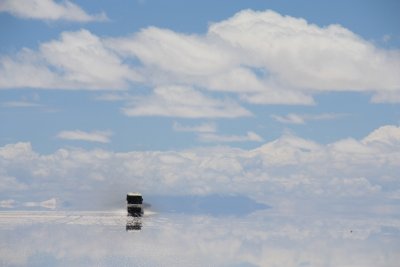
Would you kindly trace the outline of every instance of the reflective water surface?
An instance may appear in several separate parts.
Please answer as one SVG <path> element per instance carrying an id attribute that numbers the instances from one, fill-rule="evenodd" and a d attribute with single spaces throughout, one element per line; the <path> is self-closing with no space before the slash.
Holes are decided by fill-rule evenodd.
<path id="1" fill-rule="evenodd" d="M 62 212 L 58 211 L 44 212 L 0 212 L 0 266 L 284 266 L 288 267 L 293 266 L 352 266 L 397 267 L 400 261 L 400 220 L 393 216 L 380 217 L 353 215 L 314 216 L 305 214 L 285 215 L 271 209 L 264 209 L 242 216 L 213 216 L 205 214 L 161 213 L 146 211 L 143 217 L 129 217 L 124 210 L 105 212 Z"/>

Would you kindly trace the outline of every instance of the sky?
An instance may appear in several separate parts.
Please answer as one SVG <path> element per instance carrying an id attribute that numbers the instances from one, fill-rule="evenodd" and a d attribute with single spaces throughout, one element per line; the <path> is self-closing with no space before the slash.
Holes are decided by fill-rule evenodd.
<path id="1" fill-rule="evenodd" d="M 108 1 L 0 0 L 0 191 L 2 208 L 41 207 L 48 208 L 72 205 L 80 193 L 107 190 L 122 192 L 129 186 L 151 194 L 249 194 L 266 202 L 282 203 L 278 196 L 347 197 L 368 196 L 369 203 L 399 201 L 400 136 L 400 2 L 396 0 L 314 1 L 299 0 L 205 1 L 162 0 Z"/>

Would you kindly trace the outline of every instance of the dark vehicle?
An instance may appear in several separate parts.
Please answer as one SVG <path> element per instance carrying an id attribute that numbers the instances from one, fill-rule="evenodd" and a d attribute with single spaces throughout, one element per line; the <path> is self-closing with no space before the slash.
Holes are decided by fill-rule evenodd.
<path id="1" fill-rule="evenodd" d="M 139 193 L 128 193 L 126 198 L 127 202 L 127 209 L 128 215 L 136 217 L 139 217 L 143 215 L 143 198 L 141 194 Z"/>

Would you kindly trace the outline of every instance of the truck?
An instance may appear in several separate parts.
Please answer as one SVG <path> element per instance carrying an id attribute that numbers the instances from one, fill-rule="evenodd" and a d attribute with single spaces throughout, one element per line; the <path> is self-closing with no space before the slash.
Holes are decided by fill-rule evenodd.
<path id="1" fill-rule="evenodd" d="M 143 215 L 143 198 L 141 194 L 139 193 L 128 193 L 126 198 L 127 202 L 127 211 L 129 216 L 140 217 Z"/>

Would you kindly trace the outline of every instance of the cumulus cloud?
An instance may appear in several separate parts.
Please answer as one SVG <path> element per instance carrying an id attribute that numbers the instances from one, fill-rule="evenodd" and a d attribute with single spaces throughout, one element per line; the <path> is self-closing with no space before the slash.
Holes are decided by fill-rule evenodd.
<path id="1" fill-rule="evenodd" d="M 71 140 L 82 141 L 94 142 L 105 143 L 109 143 L 110 141 L 110 137 L 113 133 L 109 131 L 102 131 L 86 132 L 79 130 L 76 130 L 72 131 L 62 131 L 56 136 L 61 139 Z"/>
<path id="2" fill-rule="evenodd" d="M 340 25 L 330 25 L 323 27 L 309 23 L 303 19 L 282 15 L 270 10 L 261 12 L 249 10 L 244 10 L 227 19 L 211 24 L 206 34 L 185 34 L 155 27 L 148 27 L 130 35 L 111 38 L 97 36 L 86 30 L 75 32 L 63 32 L 60 39 L 41 44 L 38 51 L 23 48 L 17 55 L 0 57 L 0 88 L 36 87 L 41 88 L 108 89 L 129 88 L 138 84 L 153 88 L 172 88 L 170 95 L 176 93 L 174 87 L 188 87 L 211 91 L 217 91 L 221 94 L 236 94 L 241 101 L 257 104 L 297 104 L 310 105 L 314 104 L 313 96 L 319 92 L 350 91 L 372 93 L 372 102 L 398 102 L 400 93 L 400 52 L 376 47 L 370 42 Z M 126 113 L 151 114 L 155 111 L 135 110 Z M 160 96 L 160 89 L 156 89 L 151 101 Z"/>
<path id="3" fill-rule="evenodd" d="M 61 1 L 56 2 L 53 0 L 0 0 L 0 12 L 7 12 L 13 15 L 18 17 L 27 19 L 54 20 L 61 20 L 81 22 L 100 21 L 104 21 L 108 19 L 105 13 L 103 13 L 92 15 L 87 14 L 82 8 L 68 0 L 60 2 Z"/>
<path id="4" fill-rule="evenodd" d="M 93 205 L 106 206 L 118 200 L 120 196 L 131 190 L 141 191 L 145 194 L 244 194 L 275 205 L 283 205 L 282 196 L 288 201 L 295 201 L 296 197 L 311 199 L 330 199 L 343 200 L 354 197 L 361 198 L 364 202 L 390 199 L 397 194 L 400 186 L 398 178 L 400 157 L 400 138 L 398 126 L 383 126 L 361 140 L 351 139 L 344 139 L 325 145 L 291 135 L 286 135 L 251 150 L 245 150 L 227 147 L 217 147 L 201 148 L 179 151 L 136 151 L 119 153 L 96 149 L 88 150 L 74 148 L 60 149 L 51 154 L 43 155 L 35 152 L 29 143 L 10 144 L 0 148 L 1 188 L 3 199 L 14 199 L 22 203 L 32 200 L 26 199 L 16 199 L 15 196 L 28 197 L 20 193 L 29 190 L 29 196 L 36 199 L 51 198 L 57 195 L 61 203 L 68 202 L 71 206 Z M 93 203 L 89 199 L 106 190 L 108 195 L 100 202 Z"/>
<path id="5" fill-rule="evenodd" d="M 131 116 L 163 116 L 189 118 L 232 118 L 252 115 L 251 112 L 242 107 L 234 101 L 228 100 L 222 100 L 206 96 L 206 95 L 190 87 L 178 86 L 165 86 L 155 88 L 153 94 L 149 95 L 135 97 L 129 105 L 123 109 L 124 114 Z"/>
<path id="6" fill-rule="evenodd" d="M 288 114 L 283 116 L 279 115 L 271 115 L 271 117 L 277 121 L 282 123 L 295 124 L 304 124 L 308 121 L 310 121 L 317 120 L 315 121 L 324 120 L 333 120 L 344 116 L 344 114 L 334 114 L 330 113 L 320 114 L 300 114 L 290 113 Z"/>
<path id="7" fill-rule="evenodd" d="M 340 25 L 331 25 L 323 27 L 308 23 L 304 19 L 281 15 L 272 11 L 258 12 L 250 10 L 244 10 L 226 20 L 212 24 L 205 35 L 189 35 L 177 33 L 170 30 L 151 27 L 143 30 L 129 37 L 109 39 L 109 45 L 124 56 L 138 58 L 148 73 L 147 77 L 154 83 L 164 83 L 177 82 L 205 87 L 210 90 L 229 91 L 242 94 L 242 99 L 251 103 L 313 104 L 313 93 L 323 91 L 349 91 L 372 92 L 379 94 L 399 94 L 400 80 L 397 74 L 400 69 L 400 53 L 377 48 L 372 44 Z M 168 64 L 173 60 L 174 65 Z"/>
<path id="8" fill-rule="evenodd" d="M 89 90 L 108 89 L 122 89 L 127 87 L 129 81 L 133 81 L 139 78 L 138 74 L 127 65 L 122 62 L 122 59 L 113 52 L 105 47 L 102 39 L 86 30 L 82 30 L 75 32 L 63 32 L 60 39 L 41 44 L 38 51 L 34 51 L 26 48 L 22 49 L 16 56 L 0 56 L 0 88 L 34 88 L 57 89 L 84 89 Z"/>
<path id="9" fill-rule="evenodd" d="M 272 11 L 260 12 L 245 10 L 222 22 L 216 23 L 209 28 L 209 35 L 214 35 L 233 45 L 244 50 L 249 64 L 267 69 L 270 73 L 274 73 L 274 78 L 284 84 L 298 89 L 305 88 L 316 90 L 369 90 L 374 89 L 379 90 L 399 90 L 399 78 L 395 74 L 400 68 L 399 53 L 380 50 L 347 29 L 339 25 L 332 25 L 322 28 L 316 25 L 307 23 L 304 19 L 284 16 Z"/>
<path id="10" fill-rule="evenodd" d="M 177 74 L 180 76 L 198 76 L 209 75 L 229 69 L 235 60 L 230 52 L 225 50 L 217 42 L 213 42 L 202 35 L 189 35 L 177 33 L 171 30 L 153 27 L 149 27 L 129 37 L 114 38 L 109 40 L 109 45 L 114 48 L 120 53 L 125 55 L 138 57 L 145 67 L 154 65 L 157 69 Z M 174 62 L 174 64 L 169 63 Z"/>
<path id="11" fill-rule="evenodd" d="M 389 145 L 394 145 L 392 144 L 399 145 L 400 143 L 400 127 L 397 127 L 393 125 L 386 125 L 388 126 L 383 126 L 375 130 L 362 140 L 363 145 L 364 144 L 378 143 Z"/>

